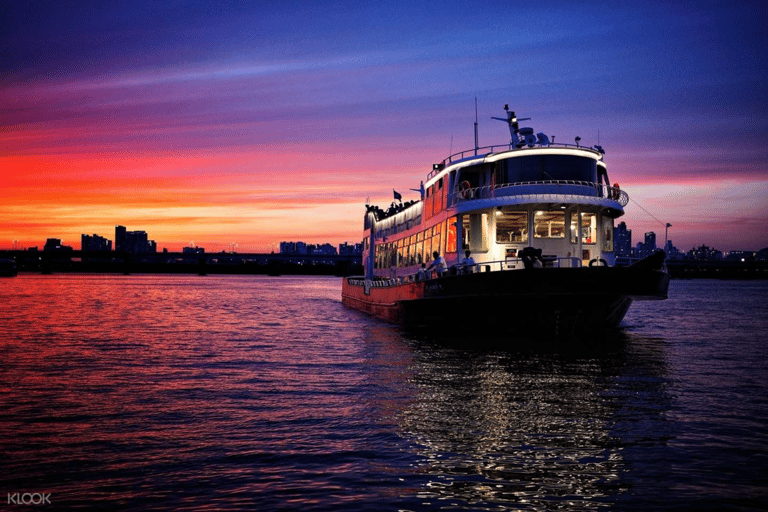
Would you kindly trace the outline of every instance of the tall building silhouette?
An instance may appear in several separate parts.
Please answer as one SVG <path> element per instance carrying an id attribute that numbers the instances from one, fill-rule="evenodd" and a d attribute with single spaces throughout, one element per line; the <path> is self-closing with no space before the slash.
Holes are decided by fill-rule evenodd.
<path id="1" fill-rule="evenodd" d="M 627 229 L 626 223 L 622 221 L 614 229 L 614 235 L 615 253 L 617 257 L 630 257 L 632 250 L 632 233 L 631 229 Z"/>
<path id="2" fill-rule="evenodd" d="M 153 240 L 149 240 L 146 231 L 127 231 L 124 226 L 116 226 L 115 231 L 115 251 L 133 254 L 144 254 L 156 252 L 156 244 Z"/>
<path id="3" fill-rule="evenodd" d="M 81 251 L 88 252 L 93 252 L 112 251 L 112 241 L 109 240 L 96 234 L 89 236 L 91 235 L 81 234 Z"/>
<path id="4" fill-rule="evenodd" d="M 649 254 L 653 253 L 657 248 L 656 241 L 656 232 L 645 232 L 645 238 L 644 245 L 647 252 Z"/>

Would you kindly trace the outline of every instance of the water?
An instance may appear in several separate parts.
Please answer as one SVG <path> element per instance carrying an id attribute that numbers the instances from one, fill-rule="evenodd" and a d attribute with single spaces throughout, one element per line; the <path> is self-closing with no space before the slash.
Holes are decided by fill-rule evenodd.
<path id="1" fill-rule="evenodd" d="M 460 340 L 404 331 L 341 306 L 339 278 L 236 276 L 125 276 L 23 275 L 0 282 L 0 510 L 31 509 L 14 501 L 49 495 L 49 509 L 173 510 L 616 510 L 701 509 L 758 510 L 768 508 L 768 282 L 672 281 L 669 301 L 633 304 L 621 333 L 565 346 L 538 341 L 507 349 L 495 347 L 494 338 Z"/>

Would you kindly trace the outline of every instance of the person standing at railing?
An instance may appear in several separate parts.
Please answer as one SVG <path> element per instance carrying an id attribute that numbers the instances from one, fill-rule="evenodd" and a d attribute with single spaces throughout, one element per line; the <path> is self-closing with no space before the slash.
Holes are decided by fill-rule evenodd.
<path id="1" fill-rule="evenodd" d="M 447 269 L 447 265 L 444 258 L 436 251 L 433 254 L 433 260 L 431 264 L 426 268 L 427 272 L 431 271 L 434 268 L 437 272 L 439 277 L 441 277 L 446 273 Z"/>
<path id="2" fill-rule="evenodd" d="M 422 263 L 421 266 L 416 275 L 416 281 L 423 281 L 427 279 L 426 263 Z"/>
<path id="3" fill-rule="evenodd" d="M 475 271 L 476 261 L 472 258 L 470 250 L 465 250 L 465 256 L 460 263 L 459 269 L 461 273 L 472 273 Z"/>

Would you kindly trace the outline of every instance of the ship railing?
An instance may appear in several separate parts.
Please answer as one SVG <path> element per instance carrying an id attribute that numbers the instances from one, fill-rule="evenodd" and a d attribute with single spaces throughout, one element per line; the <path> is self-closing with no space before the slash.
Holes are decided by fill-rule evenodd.
<path id="1" fill-rule="evenodd" d="M 508 258 L 501 260 L 479 262 L 474 265 L 463 265 L 459 264 L 452 266 L 446 271 L 442 272 L 434 271 L 427 272 L 425 278 L 417 274 L 387 278 L 383 277 L 376 277 L 371 280 L 359 276 L 346 278 L 349 285 L 356 286 L 366 286 L 370 288 L 383 288 L 421 281 L 428 281 L 445 277 L 478 273 L 486 273 L 503 271 L 520 270 L 525 268 L 522 258 Z M 576 257 L 561 257 L 553 255 L 542 255 L 542 268 L 577 268 L 582 266 L 581 260 Z"/>
<path id="2" fill-rule="evenodd" d="M 517 150 L 524 151 L 531 148 L 527 146 L 517 147 L 513 144 L 504 144 L 500 145 L 493 145 L 475 148 L 458 152 L 450 155 L 446 158 L 427 175 L 427 181 L 441 172 L 445 167 L 464 160 L 488 156 L 486 155 L 507 151 Z M 575 144 L 556 143 L 551 143 L 547 145 L 537 145 L 532 147 L 574 148 L 589 151 L 602 156 L 598 150 L 591 147 L 583 146 Z"/>
<path id="3" fill-rule="evenodd" d="M 487 186 L 466 188 L 460 184 L 451 194 L 451 203 L 457 203 L 481 199 L 491 199 L 508 196 L 539 195 L 555 195 L 588 196 L 606 198 L 616 201 L 623 207 L 627 205 L 629 200 L 628 194 L 619 188 L 599 183 L 575 180 L 540 180 L 533 181 L 497 184 Z"/>
<path id="4" fill-rule="evenodd" d="M 524 269 L 525 265 L 521 258 L 507 258 L 503 260 L 490 261 L 477 263 L 473 266 L 469 267 L 457 265 L 457 274 L 476 273 L 493 272 Z M 542 268 L 577 268 L 582 266 L 581 260 L 576 257 L 561 257 L 554 255 L 542 255 Z"/>

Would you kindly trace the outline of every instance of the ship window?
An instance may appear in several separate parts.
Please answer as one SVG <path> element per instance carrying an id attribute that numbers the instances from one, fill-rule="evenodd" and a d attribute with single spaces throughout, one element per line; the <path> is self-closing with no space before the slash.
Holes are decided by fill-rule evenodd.
<path id="1" fill-rule="evenodd" d="M 543 179 L 548 180 L 574 180 L 590 182 L 597 182 L 597 162 L 593 158 L 565 155 L 544 155 L 544 174 Z"/>
<path id="2" fill-rule="evenodd" d="M 536 211 L 534 219 L 534 234 L 535 238 L 565 238 L 565 214 L 561 211 Z"/>
<path id="3" fill-rule="evenodd" d="M 592 244 L 596 243 L 597 229 L 597 217 L 595 213 L 586 212 L 582 212 L 581 215 L 582 243 L 587 244 Z"/>
<path id="4" fill-rule="evenodd" d="M 567 155 L 548 155 L 538 155 L 520 156 L 503 161 L 499 167 L 501 171 L 498 179 L 504 178 L 509 183 L 545 180 L 573 180 L 593 182 L 597 181 L 597 162 L 593 158 Z"/>
<path id="5" fill-rule="evenodd" d="M 496 243 L 527 243 L 528 239 L 528 216 L 527 212 L 513 211 L 497 211 L 495 216 L 496 222 Z"/>
<path id="6" fill-rule="evenodd" d="M 603 250 L 607 252 L 614 252 L 613 231 L 613 219 L 604 216 L 603 221 L 603 231 L 604 237 Z"/>
<path id="7" fill-rule="evenodd" d="M 452 217 L 447 221 L 446 230 L 446 253 L 456 252 L 456 217 Z"/>
<path id="8" fill-rule="evenodd" d="M 488 215 L 484 213 L 482 214 L 471 214 L 463 216 L 464 238 L 464 244 L 463 249 L 469 248 L 473 252 L 486 252 L 488 243 Z"/>

